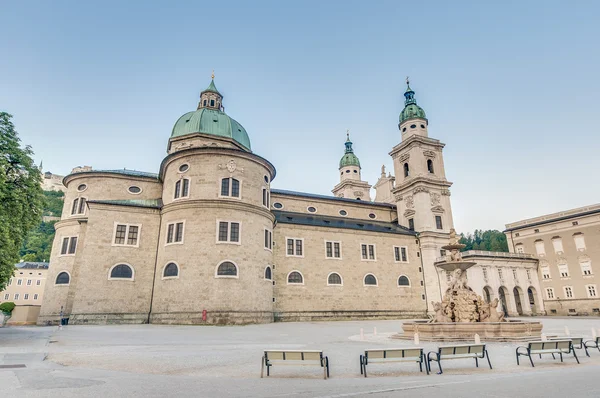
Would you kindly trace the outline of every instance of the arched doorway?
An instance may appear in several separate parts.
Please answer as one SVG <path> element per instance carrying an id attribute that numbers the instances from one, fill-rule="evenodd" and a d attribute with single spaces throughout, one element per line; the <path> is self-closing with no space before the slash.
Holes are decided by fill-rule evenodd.
<path id="1" fill-rule="evenodd" d="M 486 303 L 491 303 L 492 299 L 492 294 L 491 289 L 489 286 L 485 286 L 483 290 L 483 297 Z"/>
<path id="2" fill-rule="evenodd" d="M 506 295 L 506 288 L 502 287 L 500 287 L 498 291 L 501 308 L 505 315 L 506 316 L 508 316 L 508 309 Z"/>
<path id="3" fill-rule="evenodd" d="M 516 286 L 513 290 L 513 292 L 515 303 L 516 308 L 518 315 L 523 315 L 523 311 L 521 299 L 520 289 L 517 287 Z"/>
<path id="4" fill-rule="evenodd" d="M 537 310 L 535 301 L 536 293 L 536 289 L 530 286 L 528 289 L 528 297 L 532 313 L 532 315 L 538 314 L 537 313 L 538 311 Z"/>

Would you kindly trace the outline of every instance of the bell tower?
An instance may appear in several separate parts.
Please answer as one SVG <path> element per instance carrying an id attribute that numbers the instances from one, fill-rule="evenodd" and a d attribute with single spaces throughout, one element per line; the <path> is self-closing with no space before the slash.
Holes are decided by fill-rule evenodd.
<path id="1" fill-rule="evenodd" d="M 333 188 L 332 192 L 336 197 L 340 197 L 359 200 L 371 201 L 370 194 L 371 185 L 367 182 L 361 180 L 361 168 L 359 159 L 355 154 L 349 136 L 349 131 L 347 131 L 347 139 L 345 143 L 345 152 L 339 163 L 340 183 Z"/>
<path id="2" fill-rule="evenodd" d="M 436 258 L 443 256 L 442 247 L 448 242 L 450 229 L 454 228 L 451 208 L 449 187 L 453 184 L 446 179 L 442 152 L 445 144 L 428 136 L 428 120 L 423 109 L 419 107 L 415 98 L 415 93 L 411 88 L 407 77 L 407 88 L 404 94 L 405 106 L 399 117 L 399 127 L 401 134 L 401 142 L 389 153 L 393 160 L 396 182 L 392 192 L 397 208 L 399 223 L 418 232 L 421 245 L 424 277 L 428 299 L 428 309 L 431 310 L 431 301 L 441 301 L 442 295 L 438 277 L 438 271 L 434 265 Z"/>

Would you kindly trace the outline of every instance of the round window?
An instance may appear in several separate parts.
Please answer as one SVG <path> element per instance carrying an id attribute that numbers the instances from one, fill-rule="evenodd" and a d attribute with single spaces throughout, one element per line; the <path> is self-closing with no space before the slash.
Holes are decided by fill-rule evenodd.
<path id="1" fill-rule="evenodd" d="M 374 219 L 376 218 L 376 215 L 374 213 L 370 213 L 369 216 L 369 218 Z"/>
<path id="2" fill-rule="evenodd" d="M 409 127 L 412 129 L 416 128 L 416 125 L 414 124 Z"/>
<path id="3" fill-rule="evenodd" d="M 346 170 L 346 173 L 350 173 L 350 170 Z"/>
<path id="4" fill-rule="evenodd" d="M 136 186 L 130 186 L 128 189 L 129 192 L 133 194 L 138 194 L 142 191 L 140 187 Z"/>
<path id="5" fill-rule="evenodd" d="M 357 170 L 353 170 L 354 173 L 357 173 Z"/>
<path id="6" fill-rule="evenodd" d="M 86 190 L 87 189 L 87 185 L 85 184 L 80 184 L 77 188 L 78 191 L 81 192 Z"/>
<path id="7" fill-rule="evenodd" d="M 308 211 L 312 213 L 314 213 L 318 210 L 314 207 L 311 206 L 307 208 Z"/>
<path id="8" fill-rule="evenodd" d="M 347 211 L 343 210 L 340 210 L 339 213 L 340 215 L 345 216 L 347 215 Z"/>
<path id="9" fill-rule="evenodd" d="M 185 172 L 189 169 L 189 165 L 187 164 L 182 164 L 183 165 L 180 165 L 178 170 L 180 171 L 178 172 Z"/>
<path id="10" fill-rule="evenodd" d="M 268 176 L 265 175 L 264 178 L 265 183 L 269 184 L 267 183 L 269 183 L 269 179 Z"/>
<path id="11" fill-rule="evenodd" d="M 274 208 L 279 209 L 283 208 L 283 204 L 279 203 L 280 202 L 275 202 L 273 205 Z"/>
<path id="12" fill-rule="evenodd" d="M 425 129 L 425 125 L 421 124 L 420 127 L 423 129 Z"/>
<path id="13" fill-rule="evenodd" d="M 407 132 L 405 131 L 407 130 L 405 126 L 402 131 L 403 132 Z"/>

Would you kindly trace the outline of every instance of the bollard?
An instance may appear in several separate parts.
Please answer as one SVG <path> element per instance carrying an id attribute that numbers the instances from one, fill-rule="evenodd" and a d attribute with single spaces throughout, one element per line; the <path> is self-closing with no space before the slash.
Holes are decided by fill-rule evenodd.
<path id="1" fill-rule="evenodd" d="M 474 338 L 475 344 L 479 344 L 481 343 L 480 336 L 480 335 L 476 333 L 474 336 Z"/>
<path id="2" fill-rule="evenodd" d="M 360 330 L 360 339 L 361 341 L 364 340 L 364 331 L 362 327 Z"/>
<path id="3" fill-rule="evenodd" d="M 375 326 L 373 330 L 373 335 L 376 336 L 377 334 L 377 330 Z"/>

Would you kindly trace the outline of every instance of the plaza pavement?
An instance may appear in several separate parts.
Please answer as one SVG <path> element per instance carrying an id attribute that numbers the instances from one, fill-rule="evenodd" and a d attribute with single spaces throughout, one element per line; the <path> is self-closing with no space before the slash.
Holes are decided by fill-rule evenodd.
<path id="1" fill-rule="evenodd" d="M 592 349 L 590 359 L 579 349 L 580 366 L 572 356 L 566 355 L 564 364 L 548 356 L 535 360 L 537 367 L 531 368 L 526 358 L 517 367 L 514 353 L 517 343 L 489 343 L 488 348 L 494 369 L 490 370 L 484 360 L 476 369 L 473 360 L 446 361 L 443 375 L 436 375 L 436 363 L 432 364 L 432 374 L 419 373 L 417 364 L 406 363 L 369 366 L 369 378 L 364 378 L 359 374 L 358 355 L 366 348 L 405 346 L 413 343 L 389 338 L 400 330 L 401 321 L 357 321 L 347 322 L 280 323 L 231 327 L 142 325 L 102 326 L 34 327 L 0 328 L 0 365 L 25 365 L 24 368 L 0 368 L 0 397 L 304 397 L 476 397 L 600 397 L 600 352 Z M 332 379 L 324 380 L 318 367 L 273 366 L 271 378 L 260 379 L 260 361 L 263 349 L 323 349 L 330 359 Z M 547 334 L 564 334 L 567 325 L 572 336 L 592 336 L 591 328 L 600 328 L 600 318 L 536 318 L 542 321 Z M 420 343 L 428 351 L 433 350 L 438 343 Z M 365 332 L 365 340 L 360 339 L 360 328 Z"/>

